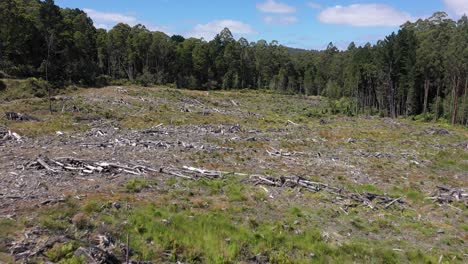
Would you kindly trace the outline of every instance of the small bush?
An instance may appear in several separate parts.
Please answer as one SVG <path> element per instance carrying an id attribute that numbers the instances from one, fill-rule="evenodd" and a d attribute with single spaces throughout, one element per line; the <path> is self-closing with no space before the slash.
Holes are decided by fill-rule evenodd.
<path id="1" fill-rule="evenodd" d="M 425 114 L 421 114 L 413 117 L 413 120 L 418 121 L 428 122 L 433 121 L 435 117 L 434 118 L 434 114 L 430 113 L 423 113 Z"/>
<path id="2" fill-rule="evenodd" d="M 329 99 L 328 102 L 328 109 L 331 114 L 342 114 L 350 116 L 354 115 L 355 106 L 355 102 L 352 99 L 344 97 L 338 100 Z"/>
<path id="3" fill-rule="evenodd" d="M 35 97 L 43 98 L 43 97 L 47 96 L 48 92 L 48 85 L 49 85 L 45 80 L 33 78 L 29 78 L 28 80 L 32 93 Z"/>
<path id="4" fill-rule="evenodd" d="M 122 86 L 130 86 L 134 84 L 130 81 L 131 80 L 126 79 L 112 79 L 109 83 L 109 85 Z"/>
<path id="5" fill-rule="evenodd" d="M 55 244 L 52 248 L 48 250 L 45 254 L 51 261 L 56 262 L 60 262 L 65 259 L 70 259 L 74 257 L 73 254 L 76 249 L 78 249 L 79 245 L 75 242 L 70 242 L 72 243 L 63 244 L 59 243 Z"/>
<path id="6" fill-rule="evenodd" d="M 320 118 L 324 117 L 324 114 L 322 112 L 315 108 L 312 109 L 308 109 L 303 112 L 304 116 L 308 117 L 309 118 Z"/>
<path id="7" fill-rule="evenodd" d="M 296 207 L 292 207 L 290 210 L 291 215 L 293 215 L 297 217 L 302 217 L 304 216 L 301 209 L 300 209 Z"/>
<path id="8" fill-rule="evenodd" d="M 148 187 L 149 186 L 145 179 L 133 179 L 129 181 L 128 181 L 126 185 L 125 186 L 126 191 L 132 193 L 137 193 L 142 191 L 143 189 Z"/>
<path id="9" fill-rule="evenodd" d="M 1 92 L 5 90 L 6 90 L 6 85 L 1 79 L 0 82 L 0 92 Z"/>
<path id="10" fill-rule="evenodd" d="M 154 75 L 147 71 L 146 70 L 143 74 L 138 76 L 136 80 L 136 82 L 140 85 L 144 86 L 145 87 L 152 86 L 156 84 L 156 79 L 155 75 Z"/>
<path id="11" fill-rule="evenodd" d="M 112 77 L 107 75 L 98 75 L 100 76 L 96 77 L 95 83 L 97 87 L 103 87 L 107 86 L 111 83 Z"/>
<path id="12" fill-rule="evenodd" d="M 103 207 L 96 201 L 89 201 L 83 206 L 83 210 L 87 213 L 90 214 L 94 212 L 98 212 L 101 211 L 101 207 Z"/>
<path id="13" fill-rule="evenodd" d="M 83 213 L 78 213 L 72 218 L 72 222 L 77 229 L 81 230 L 85 229 L 90 226 L 90 219 Z"/>
<path id="14" fill-rule="evenodd" d="M 240 185 L 233 185 L 235 184 L 228 186 L 226 189 L 226 193 L 230 202 L 240 202 L 248 200 L 244 192 L 244 187 Z"/>

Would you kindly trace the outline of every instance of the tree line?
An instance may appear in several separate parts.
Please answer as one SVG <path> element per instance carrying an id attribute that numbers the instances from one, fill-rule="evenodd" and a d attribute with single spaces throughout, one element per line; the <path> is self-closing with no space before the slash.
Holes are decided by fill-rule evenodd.
<path id="1" fill-rule="evenodd" d="M 181 88 L 210 90 L 219 89 L 269 89 L 284 93 L 325 96 L 345 103 L 348 114 L 369 113 L 393 117 L 419 115 L 429 119 L 445 118 L 453 123 L 468 124 L 468 19 L 465 15 L 457 21 L 450 19 L 446 13 L 438 12 L 426 19 L 404 23 L 398 32 L 393 33 L 376 43 L 357 46 L 352 42 L 346 50 L 341 51 L 331 43 L 322 51 L 292 49 L 281 45 L 276 41 L 268 42 L 264 40 L 250 42 L 244 38 L 236 40 L 227 27 L 211 41 L 174 35 L 169 36 L 162 32 L 152 32 L 142 25 L 131 26 L 120 23 L 108 31 L 95 28 L 92 21 L 83 10 L 60 8 L 51 0 L 9 0 L 0 2 L 0 70 L 6 75 L 17 77 L 41 77 L 57 85 L 78 84 L 85 86 L 105 85 L 115 80 L 125 80 L 142 85 L 171 84 Z"/>

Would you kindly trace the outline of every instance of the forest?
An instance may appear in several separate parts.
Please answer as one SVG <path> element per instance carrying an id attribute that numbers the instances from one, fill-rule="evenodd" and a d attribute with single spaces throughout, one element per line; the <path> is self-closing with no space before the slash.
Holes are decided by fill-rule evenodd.
<path id="1" fill-rule="evenodd" d="M 437 12 L 428 18 L 406 23 L 396 32 L 375 43 L 362 46 L 351 43 L 346 50 L 340 50 L 331 42 L 325 50 L 297 50 L 281 45 L 276 41 L 268 42 L 264 40 L 250 42 L 244 38 L 236 40 L 227 27 L 210 41 L 177 35 L 169 36 L 162 32 L 152 32 L 143 25 L 130 26 L 121 23 L 109 30 L 97 29 L 84 11 L 77 9 L 65 9 L 55 5 L 54 0 L 11 0 L 0 2 L 0 78 L 42 78 L 56 89 L 70 85 L 90 87 L 126 82 L 144 86 L 167 85 L 182 88 L 202 90 L 259 89 L 283 93 L 326 97 L 335 102 L 344 114 L 376 114 L 395 118 L 402 116 L 418 116 L 426 120 L 445 120 L 453 124 L 468 124 L 468 19 L 466 15 L 455 21 L 444 12 Z"/>

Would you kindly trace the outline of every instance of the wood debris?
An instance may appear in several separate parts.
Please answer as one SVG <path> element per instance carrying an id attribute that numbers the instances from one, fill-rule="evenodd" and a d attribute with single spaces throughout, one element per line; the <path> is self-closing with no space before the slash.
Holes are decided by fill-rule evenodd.
<path id="1" fill-rule="evenodd" d="M 23 140 L 23 137 L 16 133 L 9 130 L 4 129 L 0 128 L 0 145 L 9 141 L 13 141 L 20 142 Z"/>
<path id="2" fill-rule="evenodd" d="M 447 204 L 455 202 L 462 202 L 468 205 L 468 192 L 466 189 L 462 188 L 452 188 L 444 186 L 437 186 L 437 190 L 429 197 L 427 199 L 433 200 L 439 203 L 443 204 Z"/>
<path id="3" fill-rule="evenodd" d="M 287 157 L 298 156 L 305 155 L 305 153 L 303 152 L 284 152 L 281 150 L 277 150 L 273 148 L 269 147 L 273 150 L 271 151 L 266 151 L 270 156 L 283 157 Z"/>
<path id="4" fill-rule="evenodd" d="M 346 207 L 349 207 L 359 205 L 363 205 L 373 209 L 386 209 L 394 205 L 400 205 L 405 203 L 401 198 L 393 198 L 386 195 L 381 195 L 367 192 L 363 193 L 349 191 L 342 188 L 334 187 L 323 183 L 311 181 L 304 178 L 295 176 L 287 177 L 274 177 L 259 175 L 252 175 L 251 178 L 255 184 L 267 185 L 284 188 L 298 188 L 313 192 L 326 192 L 336 196 L 339 201 L 347 202 L 352 200 L 353 204 L 346 203 Z"/>
<path id="5" fill-rule="evenodd" d="M 222 178 L 227 175 L 232 174 L 230 175 L 246 176 L 246 174 L 227 172 L 214 170 L 210 170 L 199 168 L 188 166 L 184 166 L 180 169 L 172 167 L 168 168 L 161 168 L 160 171 L 162 173 L 178 177 L 191 180 L 197 180 L 202 178 L 211 179 L 215 179 Z"/>
<path id="6" fill-rule="evenodd" d="M 431 127 L 433 128 L 429 128 L 423 131 L 424 134 L 435 135 L 450 135 L 451 133 L 450 131 L 444 128 L 437 128 Z"/>
<path id="7" fill-rule="evenodd" d="M 298 126 L 300 125 L 290 120 L 288 120 L 287 123 L 292 125 L 294 126 Z"/>
<path id="8" fill-rule="evenodd" d="M 45 158 L 40 158 L 26 164 L 26 168 L 31 168 L 40 170 L 43 169 L 51 173 L 66 172 L 76 172 L 82 174 L 92 174 L 96 173 L 101 174 L 109 174 L 114 175 L 124 173 L 135 175 L 141 175 L 150 172 L 156 172 L 160 171 L 149 167 L 141 165 L 125 165 L 118 163 L 98 161 L 83 160 L 66 157 L 53 159 Z"/>
<path id="9" fill-rule="evenodd" d="M 40 121 L 38 118 L 28 115 L 20 113 L 12 112 L 5 112 L 4 117 L 5 115 L 6 119 L 14 121 Z"/>
<path id="10" fill-rule="evenodd" d="M 313 192 L 326 192 L 336 196 L 338 201 L 344 202 L 346 208 L 359 205 L 363 205 L 372 209 L 387 209 L 394 205 L 401 205 L 405 203 L 401 197 L 394 198 L 386 195 L 382 195 L 366 192 L 362 193 L 349 191 L 342 188 L 335 187 L 319 182 L 311 181 L 304 178 L 295 176 L 287 177 L 273 177 L 262 175 L 251 175 L 240 173 L 228 172 L 212 170 L 208 170 L 194 167 L 185 166 L 181 169 L 171 168 L 161 168 L 160 172 L 170 175 L 191 180 L 197 180 L 202 178 L 211 179 L 215 179 L 222 178 L 228 175 L 249 176 L 250 180 L 256 185 L 266 185 L 281 188 L 298 188 Z"/>
<path id="11" fill-rule="evenodd" d="M 62 235 L 51 235 L 46 229 L 34 228 L 25 232 L 23 237 L 16 241 L 11 242 L 8 246 L 10 253 L 16 261 L 21 261 L 21 263 L 30 263 L 28 259 L 40 256 L 57 244 L 64 244 L 72 241 L 76 241 L 83 245 L 74 252 L 74 255 L 83 258 L 88 263 L 104 263 L 113 264 L 122 263 L 123 258 L 116 256 L 113 252 L 116 248 L 113 242 L 108 236 L 98 235 L 96 241 L 94 241 L 97 245 L 78 239 L 66 234 Z M 46 240 L 42 239 L 44 236 L 48 238 Z"/>

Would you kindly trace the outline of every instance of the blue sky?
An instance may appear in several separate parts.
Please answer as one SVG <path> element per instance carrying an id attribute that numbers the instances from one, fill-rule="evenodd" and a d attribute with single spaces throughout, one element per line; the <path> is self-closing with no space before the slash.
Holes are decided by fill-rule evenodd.
<path id="1" fill-rule="evenodd" d="M 202 37 L 209 40 L 224 27 L 229 27 L 236 37 L 244 37 L 251 41 L 262 39 L 269 41 L 278 40 L 281 44 L 293 47 L 311 49 L 323 49 L 331 41 L 341 48 L 345 48 L 352 41 L 362 44 L 380 39 L 393 31 L 397 31 L 399 25 L 408 20 L 413 20 L 430 16 L 434 11 L 445 11 L 455 19 L 468 12 L 468 0 L 309 0 L 132 0 L 55 0 L 58 6 L 84 9 L 94 21 L 96 26 L 109 29 L 118 22 L 122 22 L 132 25 L 139 23 L 146 25 L 149 29 L 162 31 L 170 35 L 179 34 L 188 37 Z"/>

